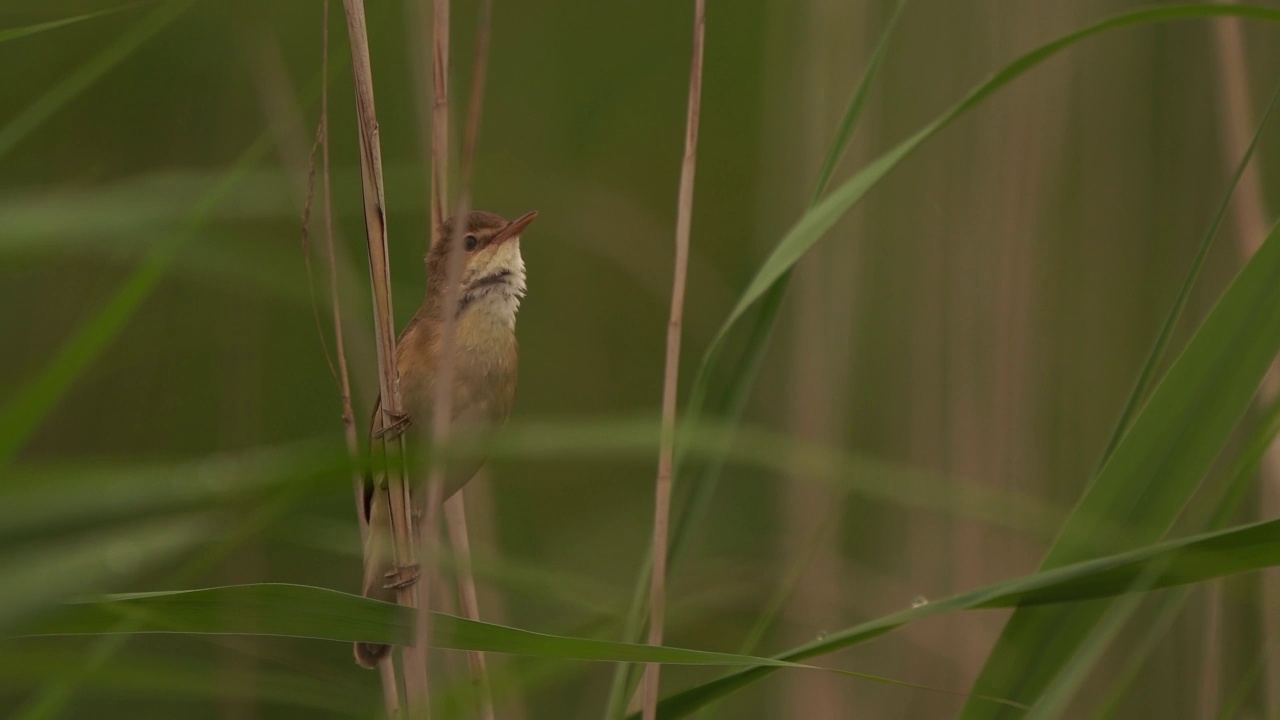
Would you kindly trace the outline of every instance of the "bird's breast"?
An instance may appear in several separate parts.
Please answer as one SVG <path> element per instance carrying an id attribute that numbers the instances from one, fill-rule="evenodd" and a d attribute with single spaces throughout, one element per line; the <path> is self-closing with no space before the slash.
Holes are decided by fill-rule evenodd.
<path id="1" fill-rule="evenodd" d="M 480 313 L 465 313 L 458 319 L 456 344 L 454 349 L 453 397 L 456 413 L 465 413 L 469 408 L 475 419 L 484 423 L 503 424 L 510 412 L 516 393 L 516 379 L 518 359 L 516 347 L 516 333 L 506 325 Z"/>
<path id="2" fill-rule="evenodd" d="M 501 423 L 509 415 L 514 396 L 518 362 L 516 337 L 511 329 L 466 312 L 455 326 L 452 374 L 453 395 L 452 409 L 456 420 L 467 414 L 474 420 Z M 414 344 L 414 350 L 402 346 L 399 359 L 401 387 L 409 413 L 415 416 L 428 411 L 434 399 L 436 381 L 439 376 L 443 345 L 435 336 Z"/>

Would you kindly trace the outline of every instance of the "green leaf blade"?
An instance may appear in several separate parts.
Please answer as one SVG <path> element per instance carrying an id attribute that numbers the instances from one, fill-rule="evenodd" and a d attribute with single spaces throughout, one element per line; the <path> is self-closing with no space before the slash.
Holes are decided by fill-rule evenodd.
<path id="1" fill-rule="evenodd" d="M 1047 611 L 1094 598 L 1107 598 L 1133 592 L 1139 580 L 1144 591 L 1173 587 L 1280 565 L 1280 519 L 1148 546 L 1133 551 L 1017 578 L 920 606 L 906 609 L 847 629 L 777 655 L 776 659 L 798 662 L 867 642 L 915 621 L 959 611 L 1016 607 L 1020 613 L 1029 609 Z M 668 720 L 685 717 L 732 692 L 772 673 L 776 668 L 756 667 L 705 683 L 662 700 L 659 706 L 659 717 Z M 971 699 L 1008 696 L 980 694 L 973 692 Z M 1094 600 L 1088 604 L 1103 605 L 1101 601 Z"/>
<path id="2" fill-rule="evenodd" d="M 1042 566 L 1048 569 L 1126 547 L 1116 531 L 1122 529 L 1131 546 L 1156 540 L 1168 531 L 1248 408 L 1260 382 L 1280 348 L 1280 246 L 1280 231 L 1274 228 L 1258 252 L 1237 277 L 1159 385 L 1068 520 Z M 1091 603 L 1077 607 L 1021 610 L 1011 618 L 974 690 L 1033 702 L 1105 613 L 1107 603 Z M 970 720 L 1009 717 L 1000 710 L 970 703 L 964 716 Z"/>

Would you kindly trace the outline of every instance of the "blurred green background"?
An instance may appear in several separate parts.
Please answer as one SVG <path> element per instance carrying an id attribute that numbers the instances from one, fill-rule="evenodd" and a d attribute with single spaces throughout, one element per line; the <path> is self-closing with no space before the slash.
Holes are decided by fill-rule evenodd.
<path id="1" fill-rule="evenodd" d="M 759 652 L 771 652 L 909 605 L 1034 571 L 1059 523 L 1027 521 L 1016 498 L 1034 498 L 1062 519 L 1094 470 L 1123 402 L 1275 81 L 1280 53 L 1276 28 L 1198 20 L 1111 32 L 1055 58 L 960 120 L 898 169 L 801 262 L 747 411 L 747 421 L 865 456 L 932 484 L 936 503 L 868 499 L 819 482 L 731 467 L 671 579 L 668 644 L 736 652 L 776 588 L 804 573 Z M 321 3 L 225 0 L 146 5 L 0 44 L 0 402 L 18 397 L 139 267 L 160 273 L 153 291 L 24 439 L 5 471 L 16 481 L 51 463 L 105 468 L 178 461 L 337 434 L 341 410 L 314 314 L 332 351 L 319 217 L 310 224 L 318 310 L 313 310 L 300 229 L 319 104 Z M 541 212 L 524 242 L 530 290 L 520 315 L 521 375 L 514 421 L 658 414 L 692 18 L 690 2 L 497 1 L 474 203 L 505 216 Z M 892 8 L 889 2 L 741 0 L 709 3 L 703 110 L 683 351 L 686 390 L 702 351 L 762 259 L 804 209 L 830 138 Z M 505 458 L 467 491 L 486 619 L 529 629 L 615 638 L 651 531 L 652 459 Z M 118 717 L 269 718 L 353 716 L 378 708 L 377 676 L 355 668 L 343 643 L 159 635 L 130 640 L 100 668 L 83 671 L 102 638 L 61 638 L 0 643 L 0 717 Z M 914 0 L 904 11 L 840 178 L 921 127 L 1017 54 L 1135 3 Z M 1121 717 L 1210 718 L 1233 702 L 1250 672 L 1235 717 L 1280 717 L 1273 677 L 1277 635 L 1269 634 L 1258 577 L 1199 587 L 1126 691 Z M 425 125 L 430 29 L 417 2 L 370 1 L 369 32 L 385 168 L 396 316 L 405 322 L 423 294 L 429 187 Z M 228 553 L 181 576 L 185 587 L 276 580 L 358 590 L 358 536 L 347 477 L 340 474 L 252 531 Z M 340 2 L 332 8 L 331 137 L 344 304 L 359 423 L 365 425 L 376 384 L 349 59 Z M 820 674 L 786 672 L 751 687 L 719 705 L 718 718 L 930 718 L 955 716 L 962 698 Z M 1008 613 L 936 618 L 828 659 L 838 667 L 966 692 Z M 1280 132 L 1266 132 L 1174 343 L 1183 342 L 1271 222 Z M 500 707 L 500 718 L 599 718 L 612 667 L 495 658 L 497 667 L 528 678 Z M 0 31 L 108 8 L 98 0 L 6 0 L 0 7 Z M 454 129 L 469 85 L 475 3 L 454 2 Z M 272 695 L 289 676 L 319 680 L 343 701 L 305 708 Z M 1123 651 L 1105 659 L 1073 706 L 1082 718 L 1112 690 Z M 169 589 L 196 551 L 160 570 L 93 590 Z M 983 520 L 961 511 L 957 496 L 978 486 L 995 493 L 994 510 Z M 1258 490 L 1242 520 L 1276 516 L 1280 494 Z M 716 676 L 714 671 L 666 668 L 668 690 Z M 441 676 L 464 679 L 465 658 L 442 653 Z M 1141 616 L 1117 644 L 1123 649 L 1145 629 Z M 11 557 L 31 538 L 0 536 Z"/>

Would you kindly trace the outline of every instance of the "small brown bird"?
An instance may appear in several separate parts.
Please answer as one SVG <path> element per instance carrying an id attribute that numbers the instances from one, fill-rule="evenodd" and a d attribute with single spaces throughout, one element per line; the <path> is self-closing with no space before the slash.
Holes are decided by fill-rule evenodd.
<path id="1" fill-rule="evenodd" d="M 501 427 L 511 414 L 516 387 L 518 354 L 515 333 L 516 316 L 526 289 L 525 267 L 519 247 L 520 235 L 538 215 L 532 211 L 511 222 L 489 212 L 476 211 L 467 214 L 465 232 L 459 250 L 465 253 L 454 330 L 451 432 L 458 434 Z M 371 427 L 371 439 L 413 425 L 422 432 L 431 425 L 435 377 L 442 357 L 446 294 L 445 281 L 456 218 L 451 218 L 440 228 L 427 258 L 428 289 L 422 305 L 397 340 L 396 359 L 405 416 L 385 430 L 380 400 L 375 405 Z M 395 603 L 395 590 L 389 500 L 384 477 L 367 478 L 361 511 L 369 523 L 369 537 L 365 547 L 363 595 Z M 479 471 L 483 458 L 447 466 L 443 498 L 452 496 Z M 354 656 L 359 665 L 372 669 L 391 650 L 387 645 L 356 643 Z M 414 514 L 425 517 L 425 492 L 413 495 Z"/>

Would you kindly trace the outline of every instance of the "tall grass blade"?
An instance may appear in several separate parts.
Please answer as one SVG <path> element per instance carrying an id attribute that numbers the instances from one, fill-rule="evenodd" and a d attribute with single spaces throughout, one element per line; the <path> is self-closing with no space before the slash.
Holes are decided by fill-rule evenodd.
<path id="1" fill-rule="evenodd" d="M 1280 95 L 1278 88 L 1259 121 L 1257 129 L 1236 168 L 1231 180 L 1202 240 L 1192 263 L 1126 404 L 1102 460 L 1103 465 L 1114 451 L 1130 424 L 1141 399 L 1145 397 L 1172 336 L 1173 329 L 1180 317 L 1239 182 L 1254 153 L 1255 148 Z M 1080 643 L 1079 649 L 1071 655 L 1060 660 L 1063 666 L 1039 696 L 1027 720 L 1049 720 L 1060 717 L 1065 713 L 1075 693 L 1103 652 L 1138 608 L 1138 601 L 1127 599 L 1109 609 L 1096 626 Z M 1233 485 L 1242 486 L 1249 475 L 1238 473 L 1233 480 Z M 1179 606 L 1181 598 L 1176 596 L 1164 600 Z"/>
<path id="2" fill-rule="evenodd" d="M 1254 153 L 1268 120 L 1280 97 L 1280 89 L 1276 90 L 1268 104 L 1244 155 L 1238 163 L 1225 193 L 1198 248 L 1188 272 L 1175 297 L 1174 303 L 1166 317 L 1128 398 L 1102 456 L 1101 465 L 1109 458 L 1131 424 L 1134 414 L 1154 382 L 1158 368 L 1172 338 L 1173 332 L 1190 296 L 1221 223 L 1230 205 L 1231 199 Z"/>
<path id="3" fill-rule="evenodd" d="M 235 634 L 293 637 L 348 642 L 402 643 L 412 636 L 416 609 L 323 588 L 299 585 L 267 583 L 182 591 L 117 594 L 92 601 L 73 603 L 29 632 L 25 636 L 97 634 L 114 632 L 122 618 L 135 621 L 131 633 Z M 615 642 L 540 633 L 473 620 L 433 611 L 434 647 L 571 660 L 618 662 L 653 662 L 694 665 L 804 667 L 796 663 L 744 655 Z"/>
<path id="4" fill-rule="evenodd" d="M 962 610 L 1068 604 L 1132 593 L 1135 583 L 1157 567 L 1159 571 L 1145 580 L 1150 589 L 1173 587 L 1280 565 L 1280 519 L 1152 545 L 1125 553 L 1045 571 L 912 608 L 852 627 L 779 655 L 775 659 L 797 662 L 823 655 L 872 640 L 912 622 Z M 773 672 L 775 668 L 761 667 L 742 671 L 676 694 L 659 703 L 659 717 L 669 720 L 688 716 L 712 702 Z"/>
<path id="5" fill-rule="evenodd" d="M 912 608 L 829 636 L 772 660 L 734 654 L 611 642 L 533 632 L 436 613 L 438 647 L 586 661 L 661 662 L 671 664 L 751 666 L 749 670 L 685 692 L 664 702 L 664 717 L 677 717 L 772 669 L 801 666 L 799 661 L 861 643 L 918 620 L 960 610 L 1067 603 L 1131 593 L 1135 580 L 1147 575 L 1152 589 L 1198 582 L 1280 564 L 1280 522 L 1276 520 L 1177 540 L 1004 582 L 927 605 Z M 130 620 L 133 633 L 252 634 L 312 638 L 334 641 L 397 642 L 412 633 L 414 610 L 327 589 L 295 585 L 259 584 L 185 591 L 122 594 L 68 605 L 63 611 L 21 631 L 24 636 L 91 634 L 117 631 L 122 620 Z"/>
<path id="6" fill-rule="evenodd" d="M 1280 23 L 1280 11 L 1250 6 L 1184 5 L 1152 8 L 1128 12 L 1071 33 L 1025 54 L 996 73 L 941 116 L 906 140 L 877 159 L 837 188 L 802 216 L 775 248 L 745 290 L 713 340 L 711 348 L 716 349 L 731 329 L 752 306 L 764 296 L 825 233 L 891 171 L 922 144 L 984 101 L 990 95 L 1055 55 L 1087 38 L 1114 29 L 1157 22 L 1205 17 L 1236 16 Z"/>
<path id="7" fill-rule="evenodd" d="M 1230 469 L 1224 474 L 1227 479 L 1207 524 L 1209 530 L 1220 530 L 1237 514 L 1254 482 L 1257 470 L 1266 451 L 1280 433 L 1280 403 L 1275 403 L 1270 408 Z M 1106 696 L 1106 700 L 1095 716 L 1099 720 L 1117 717 L 1126 692 L 1146 665 L 1150 654 L 1180 613 L 1189 591 L 1179 590 L 1163 596 L 1148 614 L 1153 619 L 1140 640 L 1133 644 L 1121 670 L 1115 676 L 1112 689 Z"/>
<path id="8" fill-rule="evenodd" d="M 1280 235 L 1274 227 L 1264 244 L 1232 284 L 1118 442 L 1041 565 L 1047 569 L 1162 537 L 1178 516 L 1247 409 L 1280 347 L 1280 314 L 1273 312 L 1280 300 Z M 1107 609 L 1100 604 L 1068 610 L 1018 612 L 1011 618 L 975 686 L 982 692 L 996 692 L 1034 701 L 1083 642 Z M 1099 541 L 1097 531 L 1124 527 L 1132 542 L 1116 544 Z M 970 719 L 1006 717 L 1000 711 L 970 704 L 963 716 Z"/>
<path id="9" fill-rule="evenodd" d="M 872 81 L 877 74 L 884 55 L 897 24 L 906 5 L 906 0 L 898 0 L 849 103 L 838 124 L 832 144 L 824 158 L 810 203 L 810 207 L 818 203 L 829 184 L 840 161 L 843 157 L 852 139 L 853 132 L 861 115 Z"/>
<path id="10" fill-rule="evenodd" d="M 785 286 L 791 269 L 803 254 L 874 186 L 924 142 L 975 107 L 997 90 L 1056 54 L 1090 37 L 1113 29 L 1168 21 L 1219 16 L 1235 16 L 1280 23 L 1280 13 L 1267 8 L 1248 6 L 1182 5 L 1142 9 L 1121 14 L 1066 35 L 1021 56 L 974 89 L 958 103 L 930 124 L 870 164 L 808 211 L 783 239 L 757 273 L 711 342 L 694 385 L 689 414 L 696 417 L 706 396 L 708 377 L 702 371 L 713 366 L 721 353 L 728 334 L 753 305 L 761 301 L 776 302 Z"/>

